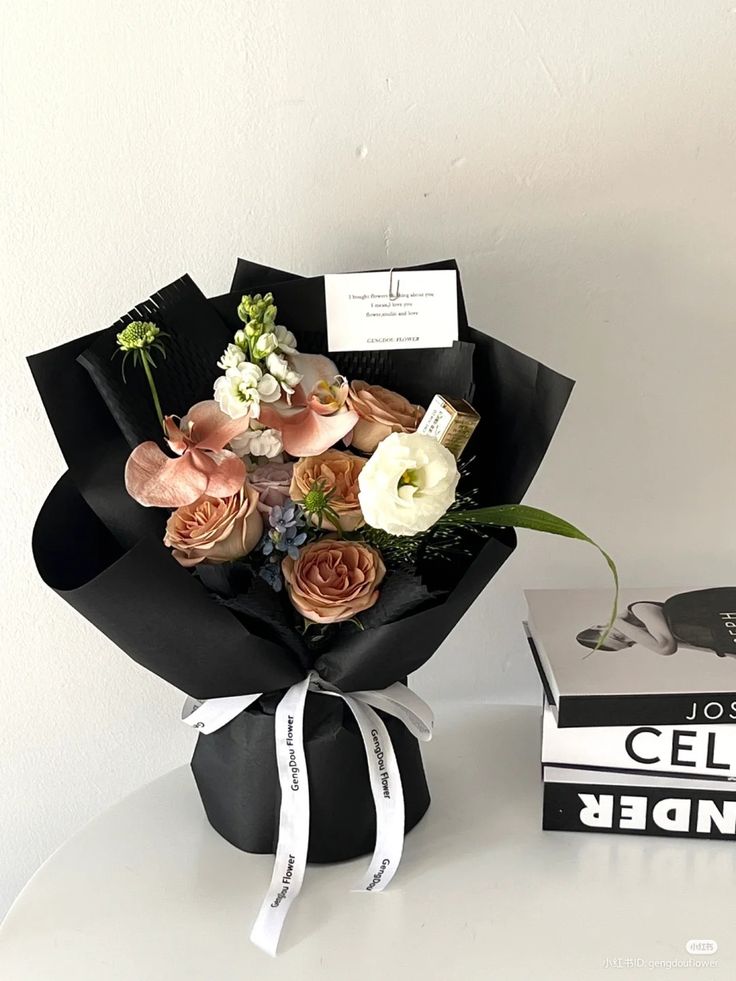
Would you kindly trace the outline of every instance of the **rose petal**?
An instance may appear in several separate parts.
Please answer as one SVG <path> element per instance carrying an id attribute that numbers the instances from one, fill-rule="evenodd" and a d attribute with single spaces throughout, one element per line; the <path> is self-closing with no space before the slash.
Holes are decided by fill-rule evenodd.
<path id="1" fill-rule="evenodd" d="M 126 464 L 125 475 L 126 488 L 131 496 L 142 505 L 175 508 L 191 503 L 204 493 L 208 485 L 208 475 L 196 466 L 189 453 L 175 459 L 168 458 L 156 443 L 150 441 L 141 444 L 133 450 Z"/>
<path id="2" fill-rule="evenodd" d="M 177 549 L 172 549 L 172 555 L 180 565 L 186 568 L 192 567 L 202 563 L 205 559 L 206 553 L 202 552 L 196 552 L 191 554 Z"/>
<path id="3" fill-rule="evenodd" d="M 359 418 L 351 434 L 351 445 L 363 452 L 372 453 L 381 441 L 391 434 L 391 427 L 380 422 Z"/>
<path id="4" fill-rule="evenodd" d="M 216 543 L 207 555 L 207 561 L 214 564 L 233 561 L 250 552 L 260 539 L 263 532 L 263 520 L 259 511 L 255 510 L 250 516 L 238 519 L 229 535 Z"/>

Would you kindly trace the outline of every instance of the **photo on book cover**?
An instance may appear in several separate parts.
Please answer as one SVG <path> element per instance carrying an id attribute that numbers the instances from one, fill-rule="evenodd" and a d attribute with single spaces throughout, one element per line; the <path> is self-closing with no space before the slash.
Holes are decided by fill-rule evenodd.
<path id="1" fill-rule="evenodd" d="M 529 627 L 543 661 L 546 675 L 560 695 L 614 695 L 724 691 L 736 688 L 736 586 L 724 586 L 675 592 L 670 589 L 621 589 L 619 612 L 609 633 L 605 635 L 611 595 L 604 590 L 529 590 L 526 594 L 529 605 Z"/>
<path id="2" fill-rule="evenodd" d="M 677 593 L 662 601 L 641 599 L 628 604 L 624 611 L 617 616 L 610 630 L 606 634 L 606 625 L 597 625 L 581 630 L 576 636 L 577 643 L 593 651 L 619 651 L 639 645 L 658 655 L 669 656 L 687 651 L 713 653 L 720 657 L 736 656 L 736 587 L 717 587 Z"/>

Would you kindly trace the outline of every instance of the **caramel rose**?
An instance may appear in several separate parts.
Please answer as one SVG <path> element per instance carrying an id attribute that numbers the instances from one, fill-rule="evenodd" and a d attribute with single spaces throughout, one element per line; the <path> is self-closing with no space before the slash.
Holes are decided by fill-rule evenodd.
<path id="1" fill-rule="evenodd" d="M 370 385 L 362 381 L 355 381 L 349 386 L 348 405 L 360 416 L 352 434 L 352 446 L 363 452 L 372 453 L 380 442 L 393 432 L 414 433 L 426 411 L 420 406 L 411 404 L 406 398 L 381 386 Z"/>
<path id="2" fill-rule="evenodd" d="M 378 588 L 385 575 L 385 567 L 379 552 L 364 543 L 328 538 L 323 538 L 303 547 L 297 561 L 287 556 L 282 563 L 282 570 L 292 605 L 308 620 L 325 624 L 350 619 L 373 606 L 379 598 Z"/>
<path id="3" fill-rule="evenodd" d="M 260 540 L 263 529 L 263 520 L 257 508 L 259 493 L 247 483 L 236 494 L 226 498 L 217 498 L 204 495 L 191 504 L 178 508 L 170 517 L 167 523 L 164 544 L 173 549 L 173 556 L 182 566 L 189 567 L 204 562 L 215 564 L 233 561 L 249 553 Z"/>
<path id="4" fill-rule="evenodd" d="M 329 506 L 339 519 L 341 532 L 352 532 L 365 523 L 358 500 L 358 477 L 366 462 L 353 454 L 337 450 L 329 450 L 319 455 L 302 458 L 294 466 L 290 495 L 293 501 L 303 503 L 316 484 L 325 495 L 330 495 Z M 329 530 L 339 530 L 325 517 L 322 527 Z"/>
<path id="5" fill-rule="evenodd" d="M 293 473 L 293 464 L 289 462 L 267 462 L 258 466 L 249 473 L 249 480 L 252 487 L 259 492 L 258 510 L 263 514 L 270 514 L 271 508 L 275 505 L 283 506 L 290 497 L 290 489 Z"/>

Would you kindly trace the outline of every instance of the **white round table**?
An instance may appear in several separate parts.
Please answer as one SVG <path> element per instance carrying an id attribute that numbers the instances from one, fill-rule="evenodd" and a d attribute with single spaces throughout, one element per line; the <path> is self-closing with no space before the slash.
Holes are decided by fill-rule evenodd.
<path id="1" fill-rule="evenodd" d="M 348 981 L 457 981 L 626 978 L 734 977 L 733 925 L 735 848 L 726 842 L 543 832 L 540 827 L 539 711 L 532 707 L 440 706 L 434 740 L 424 749 L 433 801 L 427 816 L 406 840 L 404 859 L 393 883 L 383 895 L 350 893 L 365 860 L 334 866 L 309 866 L 303 890 L 288 918 L 277 959 L 272 959 L 248 943 L 249 931 L 270 878 L 272 858 L 242 853 L 220 838 L 207 824 L 189 769 L 184 766 L 149 784 L 100 816 L 53 855 L 23 889 L 0 930 L 0 978 L 4 981 L 230 981 L 298 978 Z M 650 961 L 686 961 L 685 943 L 693 937 L 718 941 L 717 969 L 649 967 Z"/>

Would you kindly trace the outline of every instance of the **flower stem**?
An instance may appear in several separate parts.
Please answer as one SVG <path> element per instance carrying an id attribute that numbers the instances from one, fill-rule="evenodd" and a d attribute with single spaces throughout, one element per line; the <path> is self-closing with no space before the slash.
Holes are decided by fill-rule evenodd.
<path id="1" fill-rule="evenodd" d="M 163 415 L 158 395 L 151 370 L 147 352 L 144 348 L 141 352 L 141 359 L 152 395 L 154 405 L 161 427 L 165 430 Z"/>

